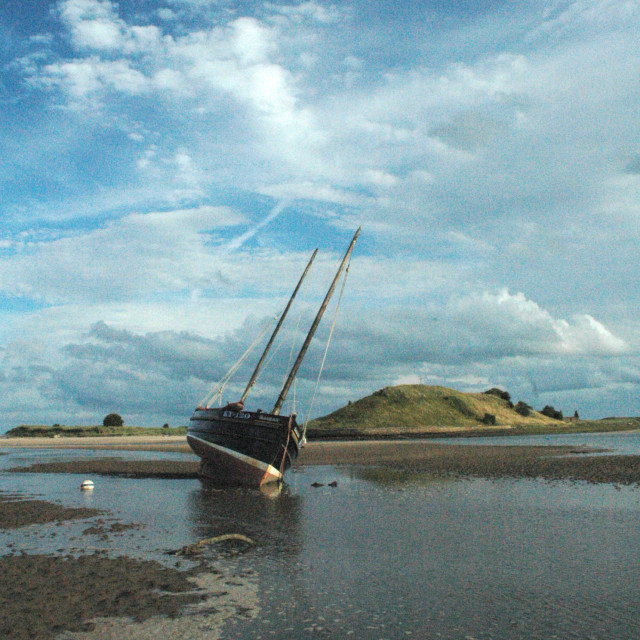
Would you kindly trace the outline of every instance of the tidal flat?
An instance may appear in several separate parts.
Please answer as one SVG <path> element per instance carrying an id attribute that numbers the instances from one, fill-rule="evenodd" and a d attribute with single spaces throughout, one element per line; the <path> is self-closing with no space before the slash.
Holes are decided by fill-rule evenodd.
<path id="1" fill-rule="evenodd" d="M 628 433 L 571 437 L 567 440 L 504 444 L 458 442 L 311 443 L 281 487 L 268 493 L 240 488 L 219 489 L 202 484 L 191 469 L 198 461 L 174 444 L 170 450 L 82 448 L 4 448 L 0 468 L 0 561 L 6 577 L 0 597 L 4 637 L 25 638 L 36 623 L 39 638 L 77 639 L 129 637 L 222 638 L 451 638 L 637 638 L 640 574 L 636 553 L 640 540 L 637 523 L 640 512 L 640 436 Z M 187 544 L 235 533 L 253 541 L 250 545 L 213 544 L 198 557 L 186 558 L 173 553 Z M 36 607 L 16 605 L 27 597 L 31 603 L 45 598 L 56 618 L 36 614 Z M 16 501 L 40 519 L 16 521 Z M 80 492 L 80 482 L 88 476 L 96 483 L 93 492 Z M 13 505 L 13 525 L 3 507 Z M 586 452 L 606 449 L 604 456 Z"/>

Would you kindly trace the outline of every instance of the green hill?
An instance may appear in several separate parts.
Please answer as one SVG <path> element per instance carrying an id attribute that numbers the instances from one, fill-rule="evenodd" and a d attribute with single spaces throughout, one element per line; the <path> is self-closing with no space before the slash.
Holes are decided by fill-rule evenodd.
<path id="1" fill-rule="evenodd" d="M 519 431 L 537 430 L 548 431 L 552 428 L 563 426 L 564 422 L 550 418 L 532 410 L 527 417 L 517 412 L 509 401 L 496 395 L 484 393 L 466 393 L 439 386 L 413 385 L 401 385 L 382 389 L 323 417 L 310 421 L 308 429 L 309 438 L 343 437 L 410 436 L 482 430 L 488 433 L 507 430 L 519 427 Z"/>

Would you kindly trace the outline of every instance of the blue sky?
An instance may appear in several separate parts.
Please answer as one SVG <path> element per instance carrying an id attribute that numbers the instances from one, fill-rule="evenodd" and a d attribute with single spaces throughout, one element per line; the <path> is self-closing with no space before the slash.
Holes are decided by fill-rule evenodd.
<path id="1" fill-rule="evenodd" d="M 313 415 L 321 414 L 387 385 L 420 381 L 474 392 L 498 385 L 538 409 L 547 404 L 586 417 L 640 415 L 637 264 L 640 206 L 640 57 L 637 53 L 640 7 L 637 1 L 585 0 L 485 2 L 231 2 L 207 0 L 122 1 L 97 0 L 7 1 L 0 6 L 0 400 L 3 430 L 22 423 L 96 423 L 115 410 L 131 425 L 185 424 L 193 407 L 282 306 L 315 246 L 321 251 L 301 300 L 304 328 L 354 230 L 363 226 Z M 300 414 L 306 411 L 321 350 L 318 342 L 301 372 L 295 397 Z M 266 409 L 275 396 L 282 372 L 275 366 L 265 374 L 251 401 Z M 286 365 L 288 346 L 274 355 L 274 364 Z M 227 390 L 234 398 L 245 372 Z"/>

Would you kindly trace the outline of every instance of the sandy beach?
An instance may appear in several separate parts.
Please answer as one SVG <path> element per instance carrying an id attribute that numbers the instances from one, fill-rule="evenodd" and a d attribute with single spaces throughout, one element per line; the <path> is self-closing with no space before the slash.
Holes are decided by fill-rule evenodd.
<path id="1" fill-rule="evenodd" d="M 141 436 L 113 437 L 104 436 L 100 437 L 63 437 L 59 438 L 37 437 L 0 438 L 0 448 L 29 448 L 38 449 L 45 448 L 68 449 L 102 449 L 125 450 L 149 450 L 187 452 L 191 451 L 184 436 Z"/>

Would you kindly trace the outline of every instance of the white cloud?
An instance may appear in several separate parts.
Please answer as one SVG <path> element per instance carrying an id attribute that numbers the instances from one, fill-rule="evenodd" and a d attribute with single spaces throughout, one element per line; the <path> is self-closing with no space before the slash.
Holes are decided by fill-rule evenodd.
<path id="1" fill-rule="evenodd" d="M 94 105 L 100 102 L 101 92 L 109 89 L 125 95 L 133 96 L 143 94 L 149 90 L 149 82 L 145 75 L 134 68 L 125 60 L 109 61 L 101 61 L 95 58 L 86 59 L 47 65 L 44 70 L 47 76 L 42 81 L 49 85 L 58 85 L 68 95 L 72 107 L 80 107 L 90 104 Z"/>
<path id="2" fill-rule="evenodd" d="M 132 214 L 84 234 L 62 238 L 25 247 L 25 251 L 2 259 L 4 265 L 0 283 L 0 289 L 16 294 L 39 298 L 55 304 L 86 300 L 101 301 L 106 299 L 125 301 L 130 298 L 162 291 L 177 291 L 217 280 L 215 273 L 221 266 L 207 256 L 203 234 L 237 225 L 244 220 L 241 215 L 225 207 L 206 207 L 145 214 Z"/>
<path id="3" fill-rule="evenodd" d="M 293 5 L 277 4 L 267 3 L 267 7 L 280 14 L 286 17 L 293 22 L 300 22 L 305 20 L 309 20 L 324 24 L 330 24 L 339 21 L 344 14 L 344 10 L 334 5 L 324 5 L 314 2 L 303 2 Z"/>
<path id="4" fill-rule="evenodd" d="M 462 324 L 469 333 L 469 344 L 484 343 L 486 348 L 491 348 L 493 343 L 498 352 L 556 354 L 620 355 L 628 352 L 629 348 L 625 341 L 615 336 L 604 326 L 589 315 L 576 315 L 571 321 L 553 318 L 551 314 L 521 293 L 511 294 L 505 289 L 495 294 L 490 293 L 454 300 L 450 306 L 449 318 Z"/>
<path id="5" fill-rule="evenodd" d="M 125 26 L 123 22 L 117 18 L 114 5 L 108 0 L 66 0 L 59 5 L 60 15 L 70 30 L 74 44 L 81 49 L 90 49 L 110 51 L 119 49 L 123 43 Z"/>
<path id="6" fill-rule="evenodd" d="M 176 37 L 164 33 L 155 25 L 130 25 L 117 17 L 115 5 L 105 0 L 68 0 L 61 4 L 61 14 L 70 31 L 78 54 L 75 58 L 56 61 L 43 66 L 39 72 L 34 65 L 31 72 L 31 83 L 36 86 L 62 89 L 72 108 L 85 110 L 108 109 L 107 99 L 140 95 L 156 90 L 166 100 L 198 96 L 200 101 L 216 103 L 222 95 L 232 99 L 251 119 L 256 133 L 264 138 L 264 152 L 273 157 L 282 157 L 294 163 L 307 156 L 318 136 L 311 112 L 299 103 L 294 75 L 285 67 L 274 60 L 278 57 L 278 29 L 252 17 L 240 17 L 220 26 L 215 26 Z"/>
<path id="7" fill-rule="evenodd" d="M 360 194 L 337 188 L 326 183 L 316 183 L 309 181 L 304 182 L 277 184 L 267 185 L 259 188 L 259 192 L 277 199 L 293 201 L 294 200 L 312 200 L 349 206 L 355 206 L 362 205 L 368 198 Z"/>
<path id="8" fill-rule="evenodd" d="M 532 36 L 539 36 L 559 38 L 566 38 L 572 36 L 585 37 L 585 33 L 598 34 L 604 31 L 614 31 L 618 29 L 628 29 L 637 23 L 640 13 L 640 8 L 635 0 L 575 0 L 567 4 L 553 3 L 546 8 L 543 23 L 533 32 Z"/>
<path id="9" fill-rule="evenodd" d="M 239 18 L 231 23 L 230 45 L 231 50 L 242 64 L 246 65 L 250 65 L 266 61 L 269 57 L 276 49 L 276 45 L 273 39 L 273 34 L 257 20 L 253 18 L 246 17 Z"/>
<path id="10" fill-rule="evenodd" d="M 92 49 L 105 50 L 116 50 L 122 45 L 122 36 L 121 31 L 118 25 L 104 20 L 93 20 L 89 21 L 82 21 L 81 23 L 74 25 L 74 38 L 78 46 Z"/>

